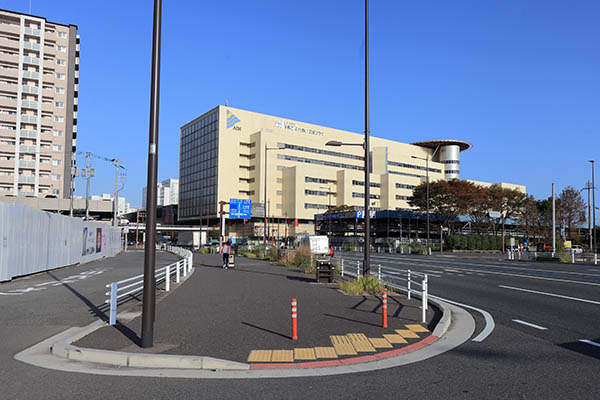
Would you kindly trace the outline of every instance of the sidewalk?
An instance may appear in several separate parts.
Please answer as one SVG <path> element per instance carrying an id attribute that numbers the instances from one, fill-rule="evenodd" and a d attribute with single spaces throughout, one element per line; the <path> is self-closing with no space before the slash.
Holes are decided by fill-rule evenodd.
<path id="1" fill-rule="evenodd" d="M 241 362 L 281 362 L 341 359 L 374 354 L 400 348 L 419 341 L 430 334 L 442 314 L 431 306 L 427 312 L 427 324 L 421 324 L 420 299 L 407 300 L 405 294 L 388 297 L 388 329 L 381 328 L 381 300 L 379 296 L 350 296 L 337 291 L 337 285 L 315 284 L 314 277 L 305 275 L 294 269 L 276 266 L 259 260 L 236 257 L 236 269 L 222 270 L 220 256 L 194 254 L 195 271 L 181 286 L 157 303 L 154 330 L 154 348 L 142 349 L 137 346 L 138 338 L 124 335 L 122 331 L 141 332 L 141 316 L 125 323 L 126 329 L 106 326 L 72 344 L 82 347 L 129 352 L 205 356 Z M 298 303 L 298 341 L 291 340 L 291 298 L 296 298 Z M 352 344 L 344 355 L 344 341 Z M 418 325 L 429 329 L 419 333 Z M 413 334 L 406 325 L 417 331 Z"/>

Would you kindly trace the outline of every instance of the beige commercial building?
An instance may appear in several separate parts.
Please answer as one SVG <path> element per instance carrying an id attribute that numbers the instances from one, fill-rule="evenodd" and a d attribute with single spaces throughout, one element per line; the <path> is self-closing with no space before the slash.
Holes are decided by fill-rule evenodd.
<path id="1" fill-rule="evenodd" d="M 253 200 L 253 217 L 263 216 L 265 200 L 267 216 L 277 224 L 278 236 L 283 236 L 284 229 L 290 235 L 313 232 L 313 215 L 324 212 L 331 206 L 350 205 L 361 211 L 364 205 L 364 153 L 362 145 L 365 135 L 219 105 L 182 127 L 180 131 L 180 187 L 178 216 L 180 221 L 197 221 L 202 217 L 217 217 L 220 201 L 228 201 L 232 198 Z M 438 140 L 408 144 L 371 136 L 371 210 L 410 209 L 408 202 L 414 187 L 426 180 L 426 164 L 429 159 L 429 180 L 460 178 L 460 152 L 471 147 L 469 143 L 456 140 Z M 255 218 L 246 229 L 243 236 L 262 235 L 263 225 Z M 338 147 L 326 146 L 330 140 L 351 144 Z"/>
<path id="2" fill-rule="evenodd" d="M 72 181 L 72 168 L 76 146 L 79 66 L 79 37 L 76 26 L 50 22 L 41 17 L 0 10 L 0 195 L 69 198 Z"/>

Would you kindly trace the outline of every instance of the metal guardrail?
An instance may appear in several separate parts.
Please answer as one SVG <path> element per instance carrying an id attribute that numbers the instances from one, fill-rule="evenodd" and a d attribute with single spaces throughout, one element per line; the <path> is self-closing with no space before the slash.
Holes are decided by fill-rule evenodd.
<path id="1" fill-rule="evenodd" d="M 378 280 L 387 286 L 399 290 L 406 291 L 409 301 L 413 293 L 421 295 L 422 322 L 426 323 L 426 311 L 428 308 L 428 286 L 429 282 L 427 274 L 409 270 L 386 267 L 378 264 L 376 273 L 372 266 L 370 274 L 378 277 Z M 363 271 L 360 260 L 356 260 L 356 264 L 348 262 L 345 263 L 343 258 L 339 257 L 339 262 L 341 269 L 340 273 L 342 277 L 348 276 L 359 280 L 363 275 Z M 415 290 L 413 285 L 419 286 L 421 290 Z M 405 286 L 397 282 L 399 281 L 406 282 Z"/>
<path id="2" fill-rule="evenodd" d="M 520 260 L 535 261 L 544 260 L 568 261 L 574 264 L 578 262 L 598 264 L 598 254 L 596 253 L 557 252 L 537 252 L 507 251 L 506 256 L 508 260 Z"/>
<path id="3" fill-rule="evenodd" d="M 143 292 L 143 281 L 144 273 L 130 278 L 108 284 L 105 286 L 111 290 L 104 294 L 109 297 L 104 302 L 110 305 L 109 322 L 110 325 L 116 325 L 116 320 L 117 308 L 120 301 L 134 294 Z M 184 257 L 176 262 L 155 270 L 155 275 L 156 283 L 165 281 L 165 291 L 170 291 L 171 276 L 175 274 L 175 282 L 179 284 L 182 273 L 184 278 L 191 271 L 192 263 L 192 252 L 182 248 L 167 245 L 166 250 Z"/>

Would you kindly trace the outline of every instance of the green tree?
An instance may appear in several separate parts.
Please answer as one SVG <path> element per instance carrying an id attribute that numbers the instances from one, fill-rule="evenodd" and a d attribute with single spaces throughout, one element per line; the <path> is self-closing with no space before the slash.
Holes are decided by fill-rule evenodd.
<path id="1" fill-rule="evenodd" d="M 584 223 L 586 220 L 586 214 L 585 216 L 586 207 L 583 199 L 579 191 L 568 185 L 561 193 L 557 200 L 556 208 L 557 210 L 557 219 L 562 227 L 566 228 L 566 238 L 570 238 L 573 239 L 573 228 Z"/>

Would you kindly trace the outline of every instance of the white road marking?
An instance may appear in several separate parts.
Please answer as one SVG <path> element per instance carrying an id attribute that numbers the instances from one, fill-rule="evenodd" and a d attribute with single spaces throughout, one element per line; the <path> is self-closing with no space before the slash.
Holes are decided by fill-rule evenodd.
<path id="1" fill-rule="evenodd" d="M 521 277 L 532 279 L 544 280 L 578 284 L 584 285 L 595 286 L 600 286 L 600 283 L 589 282 L 555 278 L 542 277 L 531 275 L 525 275 L 513 273 L 490 271 L 486 270 L 485 273 L 490 274 Z M 421 266 L 431 268 L 447 269 L 447 267 L 428 264 L 411 263 L 405 262 L 407 261 L 401 262 L 388 261 L 389 264 L 396 264 L 405 265 L 405 264 Z M 468 271 L 479 272 L 480 270 L 467 269 L 463 268 L 455 268 L 462 271 Z M 553 272 L 564 272 L 562 271 L 550 271 Z M 543 270 L 537 270 L 540 271 L 545 271 Z"/>
<path id="2" fill-rule="evenodd" d="M 549 328 L 544 327 L 531 323 L 517 319 L 513 319 L 512 321 L 517 323 L 525 325 L 531 327 L 541 330 L 546 330 Z"/>
<path id="3" fill-rule="evenodd" d="M 573 297 L 556 294 L 553 293 L 543 292 L 527 289 L 512 287 L 510 286 L 500 285 L 498 286 L 502 288 L 514 290 L 527 292 L 531 293 L 544 295 L 561 298 L 578 301 L 583 302 L 600 305 L 600 302 L 592 300 L 584 299 Z"/>
<path id="4" fill-rule="evenodd" d="M 8 296 L 15 295 L 21 295 L 24 293 L 6 293 L 0 292 L 0 295 Z"/>
<path id="5" fill-rule="evenodd" d="M 485 328 L 481 331 L 479 335 L 471 340 L 477 342 L 481 342 L 491 334 L 495 327 L 495 323 L 493 318 L 490 313 L 484 310 L 471 306 L 446 299 L 430 294 L 429 295 L 430 297 L 435 298 L 453 304 L 471 309 L 481 313 L 484 317 L 486 324 Z"/>
<path id="6" fill-rule="evenodd" d="M 580 339 L 579 341 L 584 343 L 589 344 L 593 346 L 600 347 L 600 343 L 598 343 L 588 340 L 584 339 Z"/>

